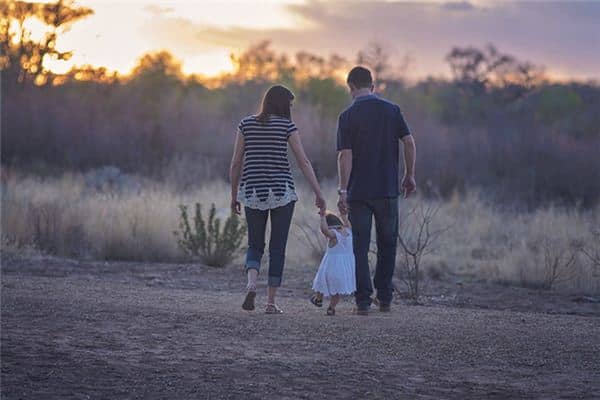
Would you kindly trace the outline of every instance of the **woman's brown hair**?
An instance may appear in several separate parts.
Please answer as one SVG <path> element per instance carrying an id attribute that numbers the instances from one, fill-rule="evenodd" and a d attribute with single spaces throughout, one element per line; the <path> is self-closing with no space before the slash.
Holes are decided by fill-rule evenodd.
<path id="1" fill-rule="evenodd" d="M 263 98 L 261 109 L 260 113 L 255 117 L 261 122 L 266 122 L 269 116 L 273 115 L 285 118 L 291 120 L 291 103 L 294 98 L 293 94 L 287 87 L 280 85 L 275 85 L 268 89 Z"/>

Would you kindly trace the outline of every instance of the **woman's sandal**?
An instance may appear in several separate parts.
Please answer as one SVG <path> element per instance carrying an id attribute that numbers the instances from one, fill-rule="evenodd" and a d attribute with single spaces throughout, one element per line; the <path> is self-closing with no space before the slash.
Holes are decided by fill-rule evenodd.
<path id="1" fill-rule="evenodd" d="M 334 316 L 335 314 L 335 309 L 334 309 L 330 307 L 328 307 L 326 314 L 326 315 L 330 316 Z"/>
<path id="2" fill-rule="evenodd" d="M 268 303 L 266 304 L 265 313 L 268 314 L 283 314 L 283 310 L 280 309 L 276 304 L 272 303 Z"/>
<path id="3" fill-rule="evenodd" d="M 313 295 L 310 300 L 311 303 L 317 307 L 322 307 L 323 303 L 323 300 L 319 298 L 318 297 L 317 295 Z"/>
<path id="4" fill-rule="evenodd" d="M 242 305 L 243 310 L 251 311 L 255 309 L 256 287 L 248 287 L 247 290 L 246 296 Z"/>

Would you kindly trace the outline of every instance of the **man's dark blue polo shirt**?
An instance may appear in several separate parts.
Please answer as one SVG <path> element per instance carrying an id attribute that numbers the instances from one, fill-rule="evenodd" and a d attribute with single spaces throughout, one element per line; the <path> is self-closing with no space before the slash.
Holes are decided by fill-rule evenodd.
<path id="1" fill-rule="evenodd" d="M 340 114 L 338 123 L 337 140 L 337 150 L 352 149 L 352 169 L 349 180 L 347 197 L 349 201 L 356 200 L 366 200 L 395 197 L 399 196 L 399 140 L 410 133 L 398 106 L 375 95 L 366 95 L 355 98 L 352 104 Z"/>

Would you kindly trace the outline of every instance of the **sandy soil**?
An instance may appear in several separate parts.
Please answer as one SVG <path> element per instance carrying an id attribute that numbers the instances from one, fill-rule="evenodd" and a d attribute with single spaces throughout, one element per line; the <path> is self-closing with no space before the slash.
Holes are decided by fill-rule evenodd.
<path id="1" fill-rule="evenodd" d="M 464 399 L 600 398 L 600 305 L 591 299 L 468 282 L 445 281 L 430 284 L 421 306 L 409 305 L 399 297 L 388 315 L 374 310 L 369 317 L 354 316 L 350 299 L 341 304 L 337 316 L 327 317 L 307 301 L 312 270 L 287 270 L 279 302 L 286 314 L 275 316 L 241 310 L 243 275 L 234 267 L 218 270 L 196 265 L 175 265 L 80 262 L 43 257 L 2 255 L 1 395 L 3 399 L 361 399 L 365 398 Z M 259 305 L 264 304 L 264 296 L 259 294 Z"/>

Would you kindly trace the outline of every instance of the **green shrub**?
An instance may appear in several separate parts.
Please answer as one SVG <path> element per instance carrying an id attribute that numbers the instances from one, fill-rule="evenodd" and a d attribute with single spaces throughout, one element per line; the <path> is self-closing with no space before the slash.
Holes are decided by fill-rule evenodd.
<path id="1" fill-rule="evenodd" d="M 246 232 L 246 227 L 241 223 L 237 215 L 230 215 L 225 221 L 223 228 L 221 229 L 221 218 L 216 217 L 216 212 L 215 203 L 212 204 L 208 217 L 208 221 L 205 221 L 202 215 L 201 204 L 195 203 L 195 214 L 191 224 L 188 215 L 188 207 L 185 205 L 179 205 L 180 213 L 180 230 L 174 232 L 179 246 L 188 256 L 199 258 L 201 262 L 207 265 L 215 267 L 222 267 L 228 264 L 234 259 L 240 248 Z"/>

